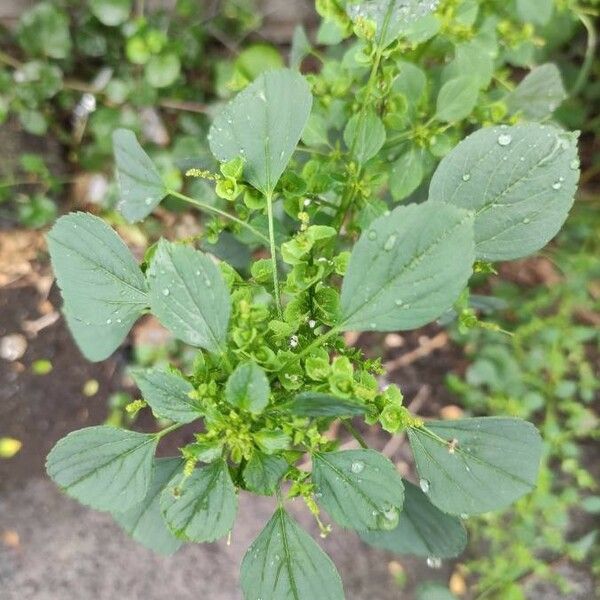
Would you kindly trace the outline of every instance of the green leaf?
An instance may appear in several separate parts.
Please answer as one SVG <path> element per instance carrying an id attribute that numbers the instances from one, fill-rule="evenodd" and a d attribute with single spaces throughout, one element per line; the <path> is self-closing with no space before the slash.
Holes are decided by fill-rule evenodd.
<path id="1" fill-rule="evenodd" d="M 539 25 L 546 25 L 551 19 L 554 9 L 554 0 L 517 0 L 516 5 L 517 9 L 517 13 L 523 21 L 530 22 Z"/>
<path id="2" fill-rule="evenodd" d="M 384 125 L 379 117 L 372 110 L 354 115 L 348 122 L 344 130 L 344 142 L 353 155 L 361 165 L 377 154 L 385 142 L 386 136 Z"/>
<path id="3" fill-rule="evenodd" d="M 310 54 L 312 50 L 312 46 L 302 25 L 297 25 L 294 30 L 289 57 L 289 65 L 291 69 L 299 70 L 303 59 Z"/>
<path id="4" fill-rule="evenodd" d="M 145 279 L 134 257 L 120 238 L 106 223 L 97 217 L 84 213 L 72 213 L 58 219 L 47 235 L 48 245 L 54 271 L 64 299 L 63 309 L 70 329 L 80 349 L 89 360 L 96 361 L 105 359 L 121 344 L 133 324 L 148 305 L 147 290 Z"/>
<path id="5" fill-rule="evenodd" d="M 398 554 L 407 554 L 426 557 L 448 558 L 458 556 L 465 548 L 467 541 L 467 535 L 464 527 L 460 519 L 444 513 L 434 506 L 420 488 L 405 480 L 404 484 L 405 496 L 404 503 L 397 527 L 390 531 L 369 531 L 360 533 L 360 537 L 366 542 L 374 546 L 388 550 Z"/>
<path id="6" fill-rule="evenodd" d="M 429 191 L 430 201 L 448 203 L 473 211 L 475 215 L 475 237 L 477 257 L 484 260 L 507 260 L 523 257 L 542 248 L 559 230 L 565 220 L 572 205 L 579 174 L 576 140 L 577 135 L 565 132 L 551 126 L 529 123 L 514 126 L 484 128 L 472 134 L 455 147 L 441 162 L 433 176 Z"/>
<path id="7" fill-rule="evenodd" d="M 131 375 L 139 388 L 144 399 L 149 405 L 157 416 L 179 423 L 189 423 L 199 418 L 202 414 L 200 408 L 189 395 L 195 388 L 182 376 L 175 373 L 157 368 L 152 369 L 136 369 L 131 371 Z"/>
<path id="8" fill-rule="evenodd" d="M 324 117 L 317 113 L 312 113 L 309 118 L 302 134 L 302 141 L 309 146 L 327 146 L 329 143 L 327 129 L 327 123 Z"/>
<path id="9" fill-rule="evenodd" d="M 280 69 L 265 72 L 233 99 L 215 119 L 209 134 L 210 148 L 217 159 L 224 162 L 239 156 L 245 158 L 244 174 L 247 181 L 265 195 L 272 193 L 280 177 L 291 158 L 311 110 L 312 98 L 307 82 L 298 72 L 287 69 Z"/>
<path id="10" fill-rule="evenodd" d="M 409 29 L 410 25 L 432 12 L 437 8 L 438 1 L 424 2 L 420 0 L 363 0 L 359 3 L 350 2 L 346 9 L 349 16 L 355 23 L 361 19 L 372 21 L 376 24 L 376 30 L 375 39 L 380 47 L 385 48 Z"/>
<path id="11" fill-rule="evenodd" d="M 120 25 L 128 19 L 132 6 L 132 0 L 91 0 L 89 2 L 91 11 L 102 24 L 109 26 L 115 26 Z"/>
<path id="12" fill-rule="evenodd" d="M 113 132 L 113 147 L 116 165 L 116 173 L 120 196 L 118 209 L 128 221 L 132 223 L 143 219 L 150 214 L 153 210 L 168 193 L 159 173 L 151 160 L 141 147 L 132 131 L 125 129 L 118 129 Z"/>
<path id="13" fill-rule="evenodd" d="M 511 93 L 506 96 L 505 101 L 511 114 L 519 113 L 528 120 L 541 120 L 551 115 L 568 96 L 563 84 L 560 72 L 556 65 L 552 63 L 546 63 L 531 70 Z"/>
<path id="14" fill-rule="evenodd" d="M 427 493 L 430 500 L 440 509 L 451 514 L 478 514 L 503 508 L 518 498 L 532 490 L 536 482 L 542 447 L 541 437 L 533 424 L 514 418 L 489 417 L 449 421 L 429 421 L 424 428 L 413 428 L 408 430 L 410 443 L 421 480 L 421 488 Z"/>
<path id="15" fill-rule="evenodd" d="M 330 559 L 306 532 L 280 507 L 247 551 L 241 566 L 241 583 L 245 600 L 255 600 L 259 598 L 266 600 L 344 600 L 344 594 L 340 577 Z"/>
<path id="16" fill-rule="evenodd" d="M 163 88 L 172 85 L 177 79 L 180 73 L 181 67 L 180 60 L 177 54 L 171 52 L 169 53 L 153 56 L 149 60 L 145 66 L 144 71 L 145 78 L 149 85 L 155 88 Z"/>
<path id="17" fill-rule="evenodd" d="M 473 248 L 472 215 L 449 205 L 442 206 L 428 202 L 424 204 L 398 207 L 388 215 L 376 219 L 359 239 L 352 252 L 341 292 L 342 317 L 340 326 L 343 330 L 368 331 L 388 331 L 414 329 L 427 323 L 438 317 L 450 307 L 464 288 L 471 274 L 474 257 Z"/>
<path id="18" fill-rule="evenodd" d="M 361 531 L 369 529 L 392 529 L 396 527 L 404 499 L 404 488 L 402 480 L 394 465 L 378 451 L 367 449 L 319 453 L 313 455 L 313 466 L 312 479 L 316 486 L 315 497 L 337 523 L 344 527 Z"/>
<path id="19" fill-rule="evenodd" d="M 193 346 L 201 347 L 216 353 L 220 352 L 227 336 L 227 330 L 231 309 L 231 300 L 225 283 L 219 270 L 209 257 L 191 247 L 173 243 L 161 239 L 148 271 L 150 291 L 150 302 L 152 312 L 176 337 Z"/>
<path id="20" fill-rule="evenodd" d="M 174 476 L 176 472 L 182 468 L 184 462 L 179 458 L 155 458 L 153 474 L 147 493 L 143 500 L 125 512 L 119 512 L 112 514 L 121 527 L 137 541 L 146 547 L 158 553 L 167 555 L 172 554 L 182 545 L 182 541 L 177 539 L 166 526 L 160 511 L 160 495 L 168 483 Z"/>
<path id="21" fill-rule="evenodd" d="M 106 426 L 97 426 L 82 429 L 71 433 L 57 442 L 47 457 L 46 467 L 48 474 L 58 486 L 70 496 L 95 509 L 110 511 L 125 511 L 141 501 L 146 495 L 152 475 L 153 457 L 158 441 L 157 435 L 139 433 Z"/>
<path id="22" fill-rule="evenodd" d="M 393 90 L 403 94 L 407 99 L 409 106 L 418 105 L 420 100 L 423 98 L 427 84 L 427 77 L 424 71 L 415 64 L 405 61 L 398 61 L 397 65 L 399 73 L 393 83 Z"/>
<path id="23" fill-rule="evenodd" d="M 356 400 L 345 398 L 340 398 L 330 394 L 308 391 L 297 394 L 290 402 L 285 404 L 283 407 L 294 415 L 306 417 L 349 417 L 366 413 L 367 407 Z"/>
<path id="24" fill-rule="evenodd" d="M 20 45 L 27 53 L 33 56 L 46 56 L 57 59 L 64 59 L 68 57 L 72 46 L 69 28 L 69 19 L 66 13 L 56 7 L 50 2 L 40 2 L 22 14 L 18 28 L 17 38 Z"/>
<path id="25" fill-rule="evenodd" d="M 289 468 L 288 462 L 280 456 L 268 455 L 256 450 L 243 470 L 243 478 L 247 485 L 248 489 L 258 494 L 267 495 L 271 495 L 275 494 L 278 484 Z"/>
<path id="26" fill-rule="evenodd" d="M 168 526 L 179 539 L 197 542 L 211 542 L 226 535 L 233 527 L 237 510 L 237 499 L 234 486 L 226 463 L 221 459 L 211 464 L 196 470 L 187 478 L 176 476 L 163 491 L 160 500 L 161 511 Z"/>
<path id="27" fill-rule="evenodd" d="M 479 93 L 479 82 L 477 78 L 472 76 L 461 76 L 447 81 L 441 88 L 437 97 L 436 112 L 435 117 L 439 120 L 450 123 L 463 119 L 469 115 L 476 105 Z"/>
<path id="28" fill-rule="evenodd" d="M 407 197 L 419 186 L 423 179 L 424 175 L 423 163 L 424 163 L 423 151 L 421 148 L 411 147 L 398 158 L 393 164 L 390 172 L 389 181 L 390 191 L 393 198 L 397 201 L 401 200 Z"/>
<path id="29" fill-rule="evenodd" d="M 233 64 L 234 68 L 233 83 L 237 83 L 236 79 L 244 85 L 249 82 L 255 80 L 263 71 L 271 70 L 283 67 L 283 60 L 279 50 L 270 45 L 263 43 L 257 43 L 249 46 L 240 52 Z"/>
<path id="30" fill-rule="evenodd" d="M 269 381 L 264 371 L 260 366 L 253 362 L 248 362 L 237 366 L 233 373 L 228 378 L 225 389 L 225 399 L 232 405 L 255 414 L 260 414 L 266 407 L 269 401 L 270 389 Z"/>
<path id="31" fill-rule="evenodd" d="M 487 88 L 492 78 L 494 70 L 494 60 L 497 55 L 497 46 L 480 37 L 460 44 L 456 46 L 454 60 L 444 69 L 443 73 L 444 81 L 454 80 L 460 77 L 465 73 L 469 73 L 469 78 L 476 80 L 478 89 L 483 89 Z"/>

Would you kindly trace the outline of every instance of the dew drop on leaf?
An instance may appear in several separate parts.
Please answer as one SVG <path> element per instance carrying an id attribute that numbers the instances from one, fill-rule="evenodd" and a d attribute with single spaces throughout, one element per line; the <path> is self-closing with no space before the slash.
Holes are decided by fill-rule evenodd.
<path id="1" fill-rule="evenodd" d="M 462 175 L 462 180 L 466 182 L 470 180 L 471 176 L 469 173 L 466 173 Z"/>
<path id="2" fill-rule="evenodd" d="M 432 568 L 433 569 L 437 569 L 441 568 L 442 562 L 440 558 L 432 556 L 427 558 L 426 562 L 428 567 Z"/>
<path id="3" fill-rule="evenodd" d="M 552 189 L 557 190 L 561 189 L 562 185 L 558 180 L 557 182 L 553 183 L 552 188 Z"/>
<path id="4" fill-rule="evenodd" d="M 396 242 L 397 238 L 396 234 L 391 234 L 386 241 L 384 245 L 384 250 L 387 251 L 391 251 L 393 248 Z"/>
<path id="5" fill-rule="evenodd" d="M 360 473 L 364 470 L 365 466 L 364 462 L 362 461 L 353 461 L 351 465 L 351 471 L 356 474 Z"/>
<path id="6" fill-rule="evenodd" d="M 512 136 L 509 134 L 500 134 L 498 137 L 497 141 L 499 145 L 504 146 L 508 146 L 512 141 Z"/>
<path id="7" fill-rule="evenodd" d="M 430 483 L 427 479 L 421 478 L 419 481 L 419 485 L 421 489 L 424 493 L 428 493 L 430 488 Z"/>
<path id="8" fill-rule="evenodd" d="M 389 507 L 380 513 L 377 519 L 377 525 L 380 529 L 387 530 L 391 530 L 395 528 L 398 524 L 399 518 L 399 510 L 395 507 Z"/>
<path id="9" fill-rule="evenodd" d="M 168 296 L 170 294 L 170 290 L 168 288 L 164 288 L 162 291 L 162 293 L 164 296 Z"/>
<path id="10" fill-rule="evenodd" d="M 371 240 L 376 240 L 377 236 L 377 234 L 375 230 L 370 230 L 368 234 L 368 239 Z"/>

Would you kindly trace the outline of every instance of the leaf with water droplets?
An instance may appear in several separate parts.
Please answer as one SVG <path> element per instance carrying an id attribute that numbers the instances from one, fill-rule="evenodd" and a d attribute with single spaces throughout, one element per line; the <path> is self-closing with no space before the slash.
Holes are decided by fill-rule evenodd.
<path id="1" fill-rule="evenodd" d="M 179 374 L 158 368 L 151 369 L 135 369 L 131 371 L 131 375 L 141 391 L 143 398 L 149 405 L 155 415 L 179 423 L 189 423 L 199 418 L 202 414 L 199 406 L 190 398 L 190 394 L 194 389 L 191 383 Z"/>
<path id="2" fill-rule="evenodd" d="M 263 369 L 257 364 L 253 362 L 247 362 L 237 366 L 233 373 L 228 378 L 225 388 L 225 399 L 232 405 L 255 414 L 260 414 L 266 407 L 269 401 L 270 387 L 268 379 Z"/>
<path id="3" fill-rule="evenodd" d="M 428 482 L 427 494 L 432 503 L 442 510 L 451 514 L 478 514 L 503 508 L 518 498 L 532 490 L 536 482 L 542 446 L 540 435 L 532 424 L 516 418 L 489 417 L 447 421 L 427 421 L 425 428 L 412 428 L 407 431 L 420 477 Z"/>
<path id="4" fill-rule="evenodd" d="M 472 215 L 451 205 L 441 205 L 427 202 L 419 205 L 400 206 L 390 213 L 375 220 L 361 237 L 353 249 L 341 293 L 342 317 L 340 327 L 344 330 L 367 331 L 388 331 L 413 329 L 431 321 L 449 309 L 464 288 L 471 274 L 474 260 Z"/>
<path id="5" fill-rule="evenodd" d="M 153 210 L 168 193 L 159 173 L 151 160 L 141 147 L 132 131 L 125 129 L 116 129 L 113 134 L 113 147 L 116 165 L 116 174 L 120 197 L 118 209 L 128 221 L 132 223 L 143 219 L 150 214 Z"/>
<path id="6" fill-rule="evenodd" d="M 72 213 L 58 219 L 47 235 L 48 245 L 54 271 L 64 299 L 63 311 L 70 329 L 80 349 L 89 360 L 98 361 L 107 358 L 122 342 L 134 323 L 148 305 L 147 286 L 142 272 L 132 254 L 116 233 L 102 219 L 86 213 Z"/>
<path id="7" fill-rule="evenodd" d="M 240 155 L 244 160 L 244 177 L 253 186 L 264 194 L 272 193 L 280 177 L 292 156 L 310 113 L 312 104 L 312 97 L 307 81 L 297 72 L 287 68 L 264 72 L 255 81 L 236 96 L 215 119 L 209 134 L 210 149 L 219 161 L 228 161 Z"/>
<path id="8" fill-rule="evenodd" d="M 567 94 L 562 81 L 559 69 L 552 63 L 547 63 L 536 67 L 529 72 L 512 92 L 506 96 L 505 101 L 511 114 L 519 113 L 528 120 L 542 120 L 553 113 L 567 97 Z"/>
<path id="9" fill-rule="evenodd" d="M 167 555 L 172 554 L 182 545 L 182 541 L 175 537 L 167 527 L 160 511 L 160 496 L 167 484 L 183 466 L 183 462 L 180 457 L 155 459 L 152 478 L 146 495 L 141 502 L 125 512 L 112 513 L 115 519 L 123 529 L 137 541 L 146 547 L 158 553 Z"/>
<path id="10" fill-rule="evenodd" d="M 341 580 L 332 562 L 311 537 L 280 506 L 247 551 L 241 566 L 241 584 L 245 600 L 345 600 Z"/>
<path id="11" fill-rule="evenodd" d="M 220 352 L 227 336 L 227 331 L 231 307 L 230 295 L 220 271 L 210 258 L 201 252 L 185 245 L 173 243 L 161 239 L 147 272 L 150 290 L 150 301 L 152 313 L 178 338 L 193 346 L 201 347 L 216 353 Z"/>
<path id="12" fill-rule="evenodd" d="M 372 529 L 392 529 L 396 526 L 404 498 L 404 488 L 402 480 L 394 465 L 379 452 L 368 449 L 359 449 L 336 452 L 316 453 L 313 457 L 313 466 L 312 479 L 316 486 L 316 494 L 317 500 L 337 523 L 344 527 L 361 531 Z"/>
<path id="13" fill-rule="evenodd" d="M 363 0 L 358 2 L 350 2 L 347 7 L 347 13 L 353 21 L 357 22 L 362 19 L 375 22 L 376 27 L 375 39 L 380 47 L 385 48 L 408 30 L 410 25 L 437 9 L 438 0 Z"/>
<path id="14" fill-rule="evenodd" d="M 170 530 L 180 539 L 198 542 L 210 542 L 224 536 L 232 529 L 237 511 L 237 498 L 228 467 L 224 460 L 219 459 L 207 466 L 196 470 L 188 477 L 177 475 L 170 481 L 161 494 L 160 505 L 163 516 Z"/>
<path id="15" fill-rule="evenodd" d="M 371 545 L 391 551 L 398 554 L 409 554 L 424 557 L 436 556 L 442 558 L 448 558 L 457 556 L 464 550 L 467 540 L 467 534 L 461 521 L 456 517 L 446 514 L 435 507 L 418 487 L 408 481 L 404 481 L 405 496 L 403 508 L 400 514 L 398 525 L 392 531 L 375 531 L 361 532 L 360 537 Z"/>
<path id="16" fill-rule="evenodd" d="M 69 434 L 57 442 L 47 457 L 46 466 L 48 474 L 53 480 L 66 494 L 95 509 L 109 511 L 122 511 L 127 510 L 142 500 L 146 495 L 152 474 L 153 457 L 158 441 L 156 435 L 139 433 L 108 426 L 97 426 L 81 429 Z"/>
<path id="17" fill-rule="evenodd" d="M 433 176 L 429 192 L 430 201 L 451 204 L 473 211 L 475 220 L 476 257 L 486 260 L 507 260 L 522 257 L 541 249 L 558 231 L 564 222 L 572 205 L 580 171 L 569 166 L 577 159 L 577 134 L 569 133 L 552 126 L 528 123 L 509 127 L 488 127 L 475 132 L 455 147 L 441 162 Z M 466 173 L 470 174 L 468 180 L 462 176 Z"/>

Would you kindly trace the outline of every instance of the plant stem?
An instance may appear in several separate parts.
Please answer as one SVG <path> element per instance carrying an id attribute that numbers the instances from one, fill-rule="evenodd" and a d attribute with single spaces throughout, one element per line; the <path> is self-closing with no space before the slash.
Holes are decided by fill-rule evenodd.
<path id="1" fill-rule="evenodd" d="M 156 438 L 160 440 L 163 437 L 169 433 L 183 426 L 181 425 L 184 425 L 180 423 L 176 423 L 154 434 Z"/>
<path id="2" fill-rule="evenodd" d="M 272 273 L 275 299 L 278 313 L 280 319 L 283 320 L 283 312 L 280 295 L 278 269 L 277 262 L 275 236 L 274 232 L 273 205 L 273 192 L 268 192 L 265 196 L 267 204 L 269 238 L 269 242 L 272 266 Z"/>
<path id="3" fill-rule="evenodd" d="M 226 212 L 201 201 L 190 197 L 174 190 L 168 189 L 167 192 L 168 194 L 198 207 L 203 210 L 217 214 L 236 223 L 250 231 L 268 245 L 270 241 L 268 238 L 250 224 Z"/>
<path id="4" fill-rule="evenodd" d="M 367 449 L 368 445 L 362 436 L 358 431 L 352 424 L 350 421 L 345 420 L 341 420 L 342 425 L 358 442 L 363 449 Z"/>
<path id="5" fill-rule="evenodd" d="M 590 71 L 593 65 L 596 46 L 597 44 L 597 34 L 592 20 L 587 15 L 580 11 L 577 11 L 577 16 L 586 29 L 587 31 L 587 44 L 584 59 L 576 81 L 570 93 L 571 96 L 576 96 L 581 90 L 586 83 L 588 79 Z"/>
<path id="6" fill-rule="evenodd" d="M 294 356 L 295 360 L 303 357 L 315 348 L 320 346 L 331 337 L 339 333 L 339 326 L 338 326 L 331 329 L 324 334 L 316 338 L 316 339 Z"/>

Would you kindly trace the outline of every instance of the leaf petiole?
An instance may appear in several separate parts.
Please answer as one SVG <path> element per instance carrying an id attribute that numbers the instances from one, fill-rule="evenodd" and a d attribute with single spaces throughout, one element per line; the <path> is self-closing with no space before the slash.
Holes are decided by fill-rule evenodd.
<path id="1" fill-rule="evenodd" d="M 219 215 L 236 223 L 249 231 L 268 245 L 270 241 L 267 237 L 254 227 L 248 223 L 226 212 L 201 201 L 171 189 L 167 189 L 167 194 L 194 205 L 203 210 Z"/>

